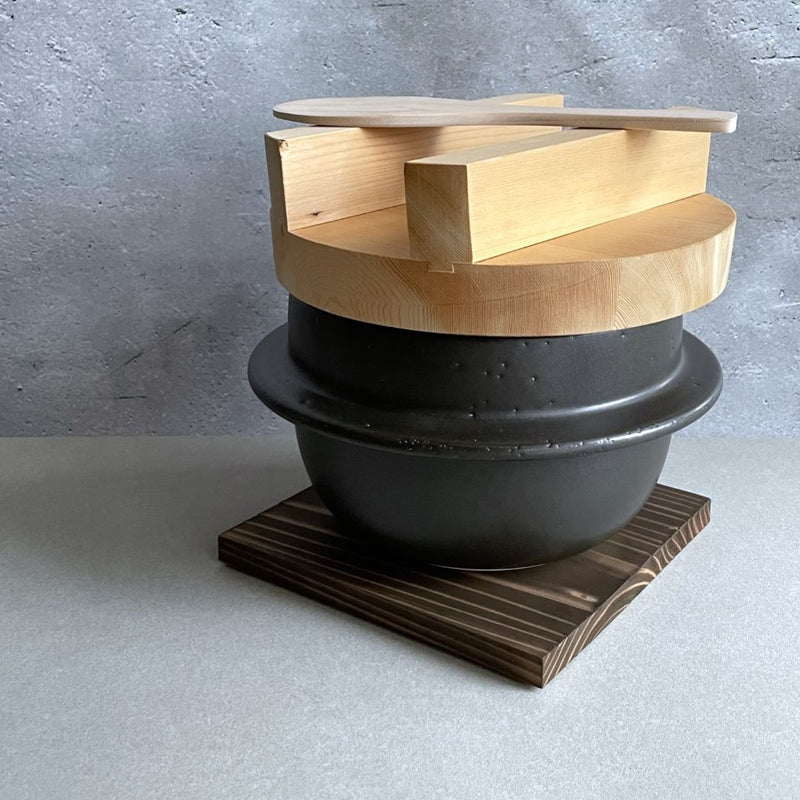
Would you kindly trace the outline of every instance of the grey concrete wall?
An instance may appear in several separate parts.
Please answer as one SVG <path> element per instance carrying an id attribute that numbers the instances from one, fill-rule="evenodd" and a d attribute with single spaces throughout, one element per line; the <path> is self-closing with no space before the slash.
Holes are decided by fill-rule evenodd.
<path id="1" fill-rule="evenodd" d="M 537 3 L 412 0 L 216 0 L 107 0 L 103 2 L 3 0 L 0 18 L 0 328 L 0 434 L 266 432 L 283 426 L 252 397 L 245 378 L 246 357 L 259 338 L 285 318 L 286 295 L 274 280 L 269 243 L 267 185 L 261 134 L 276 126 L 269 109 L 280 100 L 329 94 L 431 94 L 468 98 L 522 91 L 563 91 L 571 104 L 638 106 L 702 105 L 740 110 L 739 132 L 714 138 L 710 189 L 736 207 L 740 219 L 730 286 L 718 301 L 686 318 L 687 328 L 703 337 L 723 362 L 727 381 L 722 401 L 692 432 L 798 433 L 800 414 L 798 230 L 800 191 L 800 9 L 796 2 L 565 0 Z"/>

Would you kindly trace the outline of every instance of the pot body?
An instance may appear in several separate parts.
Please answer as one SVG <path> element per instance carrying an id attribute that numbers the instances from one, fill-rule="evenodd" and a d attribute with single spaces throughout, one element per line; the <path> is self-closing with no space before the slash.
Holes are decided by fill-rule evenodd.
<path id="1" fill-rule="evenodd" d="M 634 445 L 603 452 L 549 459 L 479 460 L 417 455 L 356 444 L 298 424 L 296 434 L 304 465 L 321 499 L 347 530 L 362 535 L 397 557 L 462 569 L 512 569 L 550 561 L 584 550 L 622 527 L 639 511 L 655 485 L 667 455 L 670 435 Z"/>
<path id="2" fill-rule="evenodd" d="M 484 569 L 515 568 L 553 560 L 586 548 L 616 531 L 638 512 L 657 481 L 667 453 L 671 434 L 708 410 L 720 392 L 721 374 L 714 355 L 694 337 L 683 333 L 681 317 L 621 331 L 548 338 L 476 337 L 403 330 L 341 318 L 290 298 L 288 325 L 268 335 L 252 354 L 249 369 L 250 384 L 266 404 L 295 423 L 301 454 L 311 479 L 325 504 L 348 528 L 394 554 L 457 568 Z"/>

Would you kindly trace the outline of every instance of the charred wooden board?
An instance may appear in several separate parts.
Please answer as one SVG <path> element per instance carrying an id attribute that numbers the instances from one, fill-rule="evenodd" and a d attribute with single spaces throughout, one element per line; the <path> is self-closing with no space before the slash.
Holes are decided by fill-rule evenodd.
<path id="1" fill-rule="evenodd" d="M 230 566 L 294 590 L 470 660 L 519 681 L 541 687 L 553 678 L 646 587 L 710 520 L 710 499 L 658 484 L 642 510 L 621 531 L 583 553 L 547 565 L 508 572 L 465 572 L 386 561 L 366 543 L 345 535 L 311 487 L 227 531 L 219 536 L 219 559 Z"/>

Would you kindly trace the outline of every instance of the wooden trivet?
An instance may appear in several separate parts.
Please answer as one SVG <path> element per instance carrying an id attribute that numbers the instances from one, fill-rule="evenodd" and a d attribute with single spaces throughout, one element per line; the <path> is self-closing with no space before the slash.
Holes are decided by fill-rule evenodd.
<path id="1" fill-rule="evenodd" d="M 531 685 L 544 686 L 640 593 L 710 520 L 710 499 L 658 484 L 640 513 L 619 532 L 583 553 L 543 566 L 504 572 L 471 572 L 393 563 L 381 559 L 369 545 L 345 535 L 311 487 L 219 535 L 219 559 L 228 565 L 345 610 Z"/>

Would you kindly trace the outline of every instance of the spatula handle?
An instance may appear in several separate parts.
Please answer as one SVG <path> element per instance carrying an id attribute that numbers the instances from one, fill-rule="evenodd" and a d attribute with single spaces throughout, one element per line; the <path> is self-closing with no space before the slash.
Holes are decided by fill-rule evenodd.
<path id="1" fill-rule="evenodd" d="M 276 117 L 293 121 L 313 124 L 362 127 L 430 127 L 450 125 L 538 125 L 595 128 L 672 130 L 704 132 L 732 132 L 736 127 L 737 116 L 735 112 L 689 108 L 657 109 L 612 109 L 521 106 L 425 97 L 358 97 L 354 98 L 326 98 L 291 101 L 277 105 L 273 110 Z"/>

